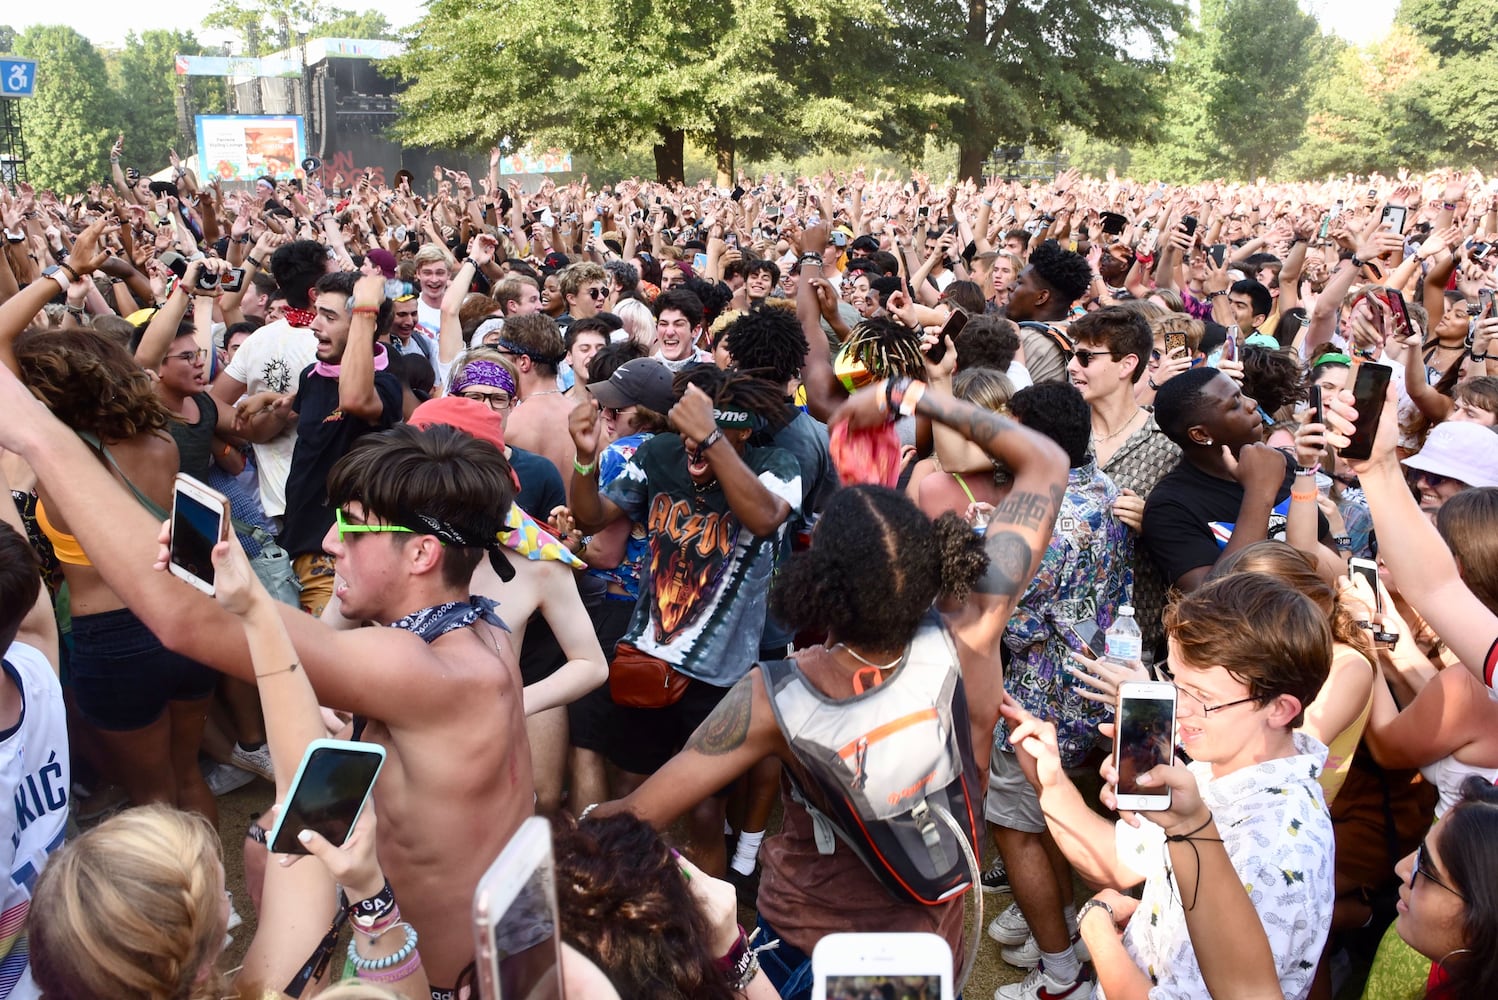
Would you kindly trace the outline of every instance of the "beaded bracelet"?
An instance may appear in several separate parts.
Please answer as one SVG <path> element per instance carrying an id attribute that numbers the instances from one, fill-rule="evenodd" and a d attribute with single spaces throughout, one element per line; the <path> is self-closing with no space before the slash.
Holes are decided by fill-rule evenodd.
<path id="1" fill-rule="evenodd" d="M 403 922 L 399 925 L 404 927 L 407 935 L 404 946 L 396 953 L 376 959 L 368 959 L 359 954 L 355 945 L 355 939 L 351 938 L 348 947 L 348 962 L 359 972 L 384 970 L 401 964 L 416 951 L 418 936 L 416 930 L 408 923 Z"/>

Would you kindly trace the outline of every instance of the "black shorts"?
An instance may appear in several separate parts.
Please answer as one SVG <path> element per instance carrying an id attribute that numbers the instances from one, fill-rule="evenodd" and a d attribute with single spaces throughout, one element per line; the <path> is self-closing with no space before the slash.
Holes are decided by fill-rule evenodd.
<path id="1" fill-rule="evenodd" d="M 536 611 L 526 624 L 525 633 L 519 656 L 519 668 L 525 687 L 538 682 L 554 673 L 566 663 L 567 657 L 541 611 Z"/>
<path id="2" fill-rule="evenodd" d="M 660 709 L 644 709 L 615 705 L 612 714 L 607 754 L 611 762 L 625 772 L 638 775 L 651 775 L 679 752 L 696 729 L 712 712 L 731 688 L 715 686 L 691 678 L 681 699 L 674 704 Z"/>
<path id="3" fill-rule="evenodd" d="M 170 702 L 206 699 L 215 691 L 218 673 L 164 647 L 147 626 L 127 609 L 123 609 L 72 618 L 73 651 L 70 663 L 70 679 L 79 712 L 86 721 L 104 731 L 132 731 L 145 728 L 159 718 Z"/>
<path id="4" fill-rule="evenodd" d="M 608 682 L 601 685 L 568 705 L 569 741 L 571 746 L 600 753 L 607 753 L 612 714 L 616 708 L 610 696 Z M 616 645 L 627 629 L 635 607 L 634 599 L 615 599 L 611 598 L 588 605 L 589 615 L 603 651 L 606 663 L 612 660 Z"/>

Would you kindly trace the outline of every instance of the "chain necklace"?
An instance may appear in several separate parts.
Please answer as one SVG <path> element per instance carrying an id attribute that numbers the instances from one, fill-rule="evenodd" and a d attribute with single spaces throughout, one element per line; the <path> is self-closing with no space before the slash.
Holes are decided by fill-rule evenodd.
<path id="1" fill-rule="evenodd" d="M 1122 427 L 1108 435 L 1097 436 L 1095 441 L 1102 442 L 1107 442 L 1131 430 L 1139 415 L 1146 411 L 1142 410 L 1136 410 L 1136 412 Z"/>

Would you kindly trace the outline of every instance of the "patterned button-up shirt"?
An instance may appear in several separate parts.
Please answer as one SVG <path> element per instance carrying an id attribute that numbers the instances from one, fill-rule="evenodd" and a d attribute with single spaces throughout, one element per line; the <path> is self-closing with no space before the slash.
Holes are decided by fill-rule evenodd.
<path id="1" fill-rule="evenodd" d="M 1076 764 L 1097 739 L 1096 724 L 1107 717 L 1109 709 L 1081 697 L 1079 686 L 1065 672 L 1070 649 L 1065 636 L 1066 626 L 1091 618 L 1103 629 L 1110 627 L 1119 605 L 1127 602 L 1133 547 L 1130 531 L 1111 513 L 1119 488 L 1091 462 L 1070 470 L 1068 484 L 1056 520 L 1052 537 L 1036 575 L 1019 599 L 1002 639 L 1013 655 L 1006 669 L 1005 689 L 1035 716 L 1056 722 L 1061 756 L 1066 767 Z M 1007 727 L 1000 723 L 999 746 L 1008 752 Z"/>
<path id="2" fill-rule="evenodd" d="M 1212 813 L 1228 855 L 1264 926 L 1286 1000 L 1300 1000 L 1306 996 L 1330 926 L 1334 894 L 1332 825 L 1318 781 L 1328 749 L 1313 738 L 1297 732 L 1294 755 L 1262 762 L 1214 779 L 1209 763 L 1190 764 L 1204 801 Z M 1187 930 L 1181 892 L 1164 857 L 1164 840 L 1160 840 L 1161 863 L 1147 876 L 1141 901 L 1125 930 L 1123 940 L 1126 950 L 1153 982 L 1151 1000 L 1209 996 Z"/>

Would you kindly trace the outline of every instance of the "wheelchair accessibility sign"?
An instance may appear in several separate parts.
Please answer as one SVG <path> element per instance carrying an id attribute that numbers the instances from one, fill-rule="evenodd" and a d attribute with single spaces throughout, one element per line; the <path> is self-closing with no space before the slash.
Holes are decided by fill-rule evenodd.
<path id="1" fill-rule="evenodd" d="M 10 98 L 29 97 L 34 96 L 36 85 L 36 62 L 31 60 L 0 59 L 0 97 Z"/>

